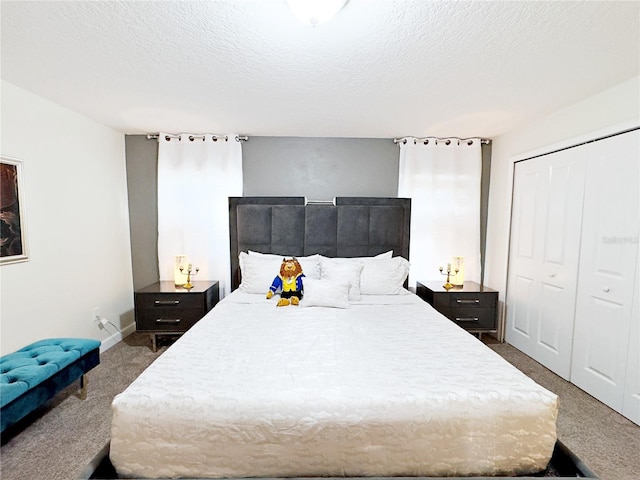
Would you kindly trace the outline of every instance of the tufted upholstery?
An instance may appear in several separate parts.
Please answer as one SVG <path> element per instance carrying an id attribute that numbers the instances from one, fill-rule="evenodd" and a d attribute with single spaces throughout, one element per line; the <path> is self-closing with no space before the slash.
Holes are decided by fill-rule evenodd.
<path id="1" fill-rule="evenodd" d="M 254 250 L 265 253 L 302 256 L 316 253 L 331 257 L 351 257 L 375 255 L 391 250 L 394 255 L 409 259 L 409 242 L 411 207 L 411 199 L 403 198 L 359 197 L 337 197 L 334 205 L 305 204 L 305 197 L 229 197 L 230 252 L 232 289 L 237 288 L 240 283 L 240 276 L 238 255 L 241 251 Z"/>
<path id="2" fill-rule="evenodd" d="M 0 357 L 0 406 L 2 410 L 2 430 L 37 407 L 99 363 L 99 352 L 100 342 L 92 339 L 59 338 L 38 341 L 13 353 Z"/>

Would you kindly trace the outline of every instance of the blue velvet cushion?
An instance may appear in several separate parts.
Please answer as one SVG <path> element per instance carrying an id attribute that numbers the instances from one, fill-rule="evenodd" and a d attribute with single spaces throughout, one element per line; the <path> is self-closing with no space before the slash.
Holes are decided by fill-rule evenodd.
<path id="1" fill-rule="evenodd" d="M 59 338 L 38 341 L 16 352 L 0 357 L 0 407 L 3 407 L 75 361 L 87 353 L 99 347 L 101 342 L 91 339 Z"/>

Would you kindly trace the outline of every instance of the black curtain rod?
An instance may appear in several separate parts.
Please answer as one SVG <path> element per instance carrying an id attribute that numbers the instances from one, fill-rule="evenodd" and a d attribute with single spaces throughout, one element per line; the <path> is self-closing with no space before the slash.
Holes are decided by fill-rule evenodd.
<path id="1" fill-rule="evenodd" d="M 198 140 L 203 140 L 210 135 L 197 134 L 189 134 L 187 138 L 191 141 Z M 213 141 L 223 140 L 228 141 L 228 135 L 211 135 Z M 236 135 L 234 139 L 238 142 L 245 142 L 249 140 L 249 137 L 245 135 Z M 166 134 L 164 138 L 168 141 L 174 138 L 180 139 L 182 134 Z M 160 134 L 147 134 L 147 139 L 158 139 Z"/>
<path id="2" fill-rule="evenodd" d="M 412 140 L 415 144 L 419 142 L 422 143 L 427 144 L 431 141 L 435 141 L 436 145 L 439 142 L 445 142 L 448 146 L 453 140 L 457 140 L 458 144 L 461 142 L 465 142 L 469 144 L 469 145 L 473 143 L 474 138 L 445 137 L 442 138 L 438 137 L 426 137 L 422 138 L 412 137 L 402 137 L 400 138 L 394 138 L 393 141 L 396 145 L 400 143 L 406 144 L 407 142 Z M 488 139 L 480 139 L 481 144 L 490 144 L 492 140 Z"/>

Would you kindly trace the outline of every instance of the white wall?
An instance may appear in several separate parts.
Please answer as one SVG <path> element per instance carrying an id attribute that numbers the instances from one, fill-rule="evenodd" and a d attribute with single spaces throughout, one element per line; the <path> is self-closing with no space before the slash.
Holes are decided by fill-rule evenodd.
<path id="1" fill-rule="evenodd" d="M 133 295 L 126 181 L 124 135 L 2 80 L 1 87 L 1 154 L 23 160 L 27 238 L 30 261 L 0 266 L 0 353 L 8 353 L 39 339 L 51 337 L 85 337 L 103 340 L 103 349 L 121 338 L 113 326 L 101 331 L 91 320 L 93 306 L 101 306 L 101 314 L 127 334 L 133 330 Z"/>
<path id="2" fill-rule="evenodd" d="M 501 303 L 503 306 L 506 288 L 513 167 L 513 162 L 538 154 L 569 146 L 606 134 L 614 133 L 622 129 L 640 125 L 640 77 L 636 77 L 576 104 L 558 111 L 517 130 L 495 138 L 493 142 L 487 234 L 487 244 L 485 274 L 485 284 L 490 287 L 499 290 Z"/>

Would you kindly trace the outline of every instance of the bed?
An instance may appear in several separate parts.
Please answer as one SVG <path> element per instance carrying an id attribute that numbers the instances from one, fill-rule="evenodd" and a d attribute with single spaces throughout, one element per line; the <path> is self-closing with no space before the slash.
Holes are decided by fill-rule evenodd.
<path id="1" fill-rule="evenodd" d="M 231 265 L 234 291 L 169 348 L 122 393 L 114 399 L 110 459 L 120 477 L 152 478 L 291 477 L 494 476 L 534 474 L 546 470 L 556 445 L 557 396 L 538 385 L 406 289 L 410 203 L 409 199 L 338 199 L 331 205 L 310 204 L 301 198 L 230 198 Z M 300 306 L 275 307 L 276 298 L 268 300 L 264 297 L 283 255 L 297 255 L 304 269 L 305 291 Z"/>

